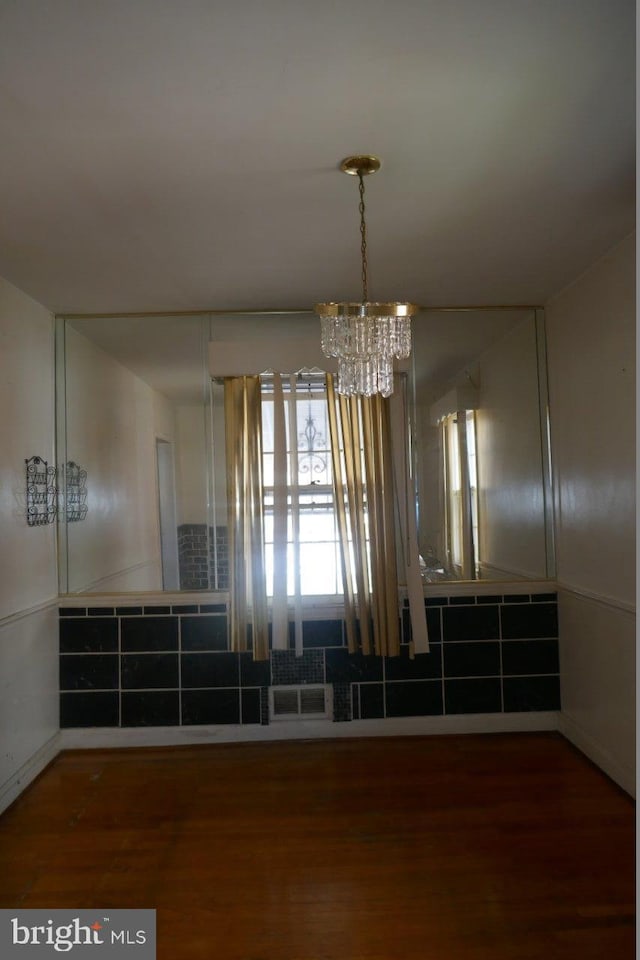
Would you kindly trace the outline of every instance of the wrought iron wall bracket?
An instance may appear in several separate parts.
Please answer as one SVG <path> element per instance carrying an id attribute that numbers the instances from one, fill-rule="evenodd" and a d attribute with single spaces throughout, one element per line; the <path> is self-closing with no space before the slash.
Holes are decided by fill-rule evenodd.
<path id="1" fill-rule="evenodd" d="M 47 461 L 37 455 L 25 460 L 26 490 L 26 517 L 28 526 L 40 526 L 49 524 L 55 521 L 57 510 L 57 490 L 55 482 L 56 476 L 56 468 L 49 465 Z"/>

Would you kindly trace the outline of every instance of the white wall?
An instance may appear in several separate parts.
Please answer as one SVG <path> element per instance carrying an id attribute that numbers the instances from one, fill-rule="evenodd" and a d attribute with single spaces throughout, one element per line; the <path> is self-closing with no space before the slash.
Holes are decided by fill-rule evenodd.
<path id="1" fill-rule="evenodd" d="M 36 455 L 48 460 L 54 467 L 54 375 L 52 319 L 46 310 L 4 281 L 0 280 L 0 361 L 2 372 L 0 383 L 0 538 L 1 545 L 0 618 L 56 596 L 57 590 L 55 559 L 55 525 L 27 528 L 25 517 L 25 459 Z"/>
<path id="2" fill-rule="evenodd" d="M 43 307 L 0 278 L 0 506 L 0 725 L 0 809 L 4 808 L 55 753 L 59 730 L 58 709 L 58 664 L 56 538 L 55 526 L 28 527 L 25 514 L 25 459 L 37 455 L 54 464 L 54 354 L 52 317 Z"/>
<path id="3" fill-rule="evenodd" d="M 635 786 L 635 305 L 635 237 L 631 235 L 547 305 L 548 360 L 556 516 L 557 561 L 559 596 L 563 732 L 631 793 Z"/>
<path id="4" fill-rule="evenodd" d="M 136 376 L 74 329 L 66 327 L 66 363 L 67 457 L 87 470 L 87 515 L 85 520 L 68 524 L 68 592 L 101 591 L 134 591 L 162 589 L 161 561 L 157 496 L 155 437 L 170 440 L 175 436 L 174 414 L 169 402 Z"/>

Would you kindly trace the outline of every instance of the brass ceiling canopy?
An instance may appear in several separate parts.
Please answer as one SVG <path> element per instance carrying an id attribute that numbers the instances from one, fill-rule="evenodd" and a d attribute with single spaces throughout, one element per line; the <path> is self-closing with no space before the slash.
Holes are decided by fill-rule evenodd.
<path id="1" fill-rule="evenodd" d="M 350 175 L 359 176 L 369 175 L 378 171 L 381 166 L 381 162 L 379 158 L 369 155 L 358 155 L 356 156 L 350 156 L 341 161 L 340 166 L 341 171 Z"/>
<path id="2" fill-rule="evenodd" d="M 386 302 L 371 302 L 368 298 L 368 270 L 364 191 L 364 177 L 377 172 L 381 165 L 380 159 L 371 155 L 354 155 L 343 159 L 340 164 L 340 171 L 359 178 L 360 211 L 362 298 L 361 302 L 331 302 L 315 304 L 315 310 L 321 318 L 321 343 L 324 355 L 338 359 L 338 393 L 345 395 L 358 395 L 369 396 L 379 393 L 387 398 L 393 391 L 393 359 L 408 358 L 411 350 L 410 317 L 420 309 L 412 303 Z"/>

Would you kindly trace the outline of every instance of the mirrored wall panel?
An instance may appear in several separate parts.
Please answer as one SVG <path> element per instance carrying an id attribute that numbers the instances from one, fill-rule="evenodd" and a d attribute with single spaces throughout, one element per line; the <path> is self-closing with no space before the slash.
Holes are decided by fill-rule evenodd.
<path id="1" fill-rule="evenodd" d="M 65 363 L 58 368 L 58 475 L 60 479 L 60 590 L 67 593 L 107 593 L 209 588 L 210 498 L 209 381 L 207 366 L 208 321 L 201 317 L 121 317 L 59 321 L 58 344 Z M 73 496 L 71 463 L 84 474 L 83 515 L 71 510 Z"/>
<path id="2" fill-rule="evenodd" d="M 415 408 L 415 461 L 419 515 L 419 541 L 425 581 L 542 579 L 555 576 L 544 323 L 541 310 L 475 310 L 421 313 L 414 325 L 413 369 Z"/>
<path id="3" fill-rule="evenodd" d="M 221 377 L 275 370 L 285 373 L 332 368 L 320 352 L 318 319 L 312 314 L 280 314 L 59 318 L 57 379 L 60 590 L 68 594 L 228 589 L 224 423 Z M 543 318 L 540 311 L 526 310 L 421 311 L 413 322 L 413 355 L 406 368 L 409 383 L 411 444 L 417 495 L 419 538 L 424 581 L 543 579 L 554 575 Z"/>

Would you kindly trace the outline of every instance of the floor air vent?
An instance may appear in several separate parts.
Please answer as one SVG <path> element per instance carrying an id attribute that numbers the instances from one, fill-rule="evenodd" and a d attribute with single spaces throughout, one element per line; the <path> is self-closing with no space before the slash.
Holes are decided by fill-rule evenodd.
<path id="1" fill-rule="evenodd" d="M 331 685 L 325 685 L 317 686 L 302 685 L 298 686 L 274 687 L 270 688 L 270 717 L 272 721 L 283 720 L 308 719 L 326 719 L 331 717 Z"/>

